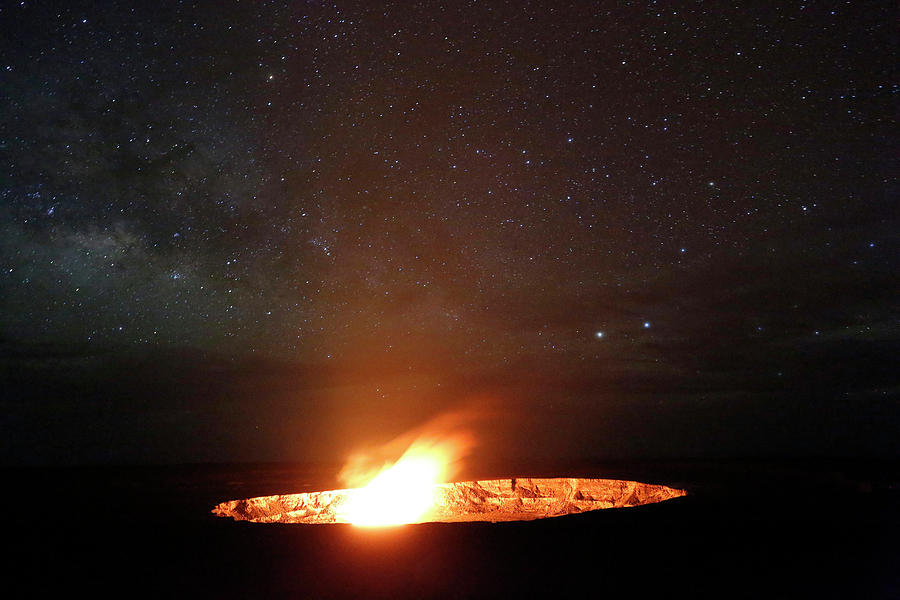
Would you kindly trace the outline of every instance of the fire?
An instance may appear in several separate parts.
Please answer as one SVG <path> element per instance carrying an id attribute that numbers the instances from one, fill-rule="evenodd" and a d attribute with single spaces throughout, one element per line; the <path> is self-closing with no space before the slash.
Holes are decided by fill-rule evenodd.
<path id="1" fill-rule="evenodd" d="M 411 444 L 404 454 L 394 463 L 384 468 L 373 477 L 364 477 L 368 482 L 364 487 L 347 490 L 347 498 L 338 512 L 341 520 L 358 526 L 377 527 L 421 522 L 435 505 L 436 484 L 444 483 L 454 474 L 458 462 L 470 448 L 473 439 L 466 433 L 457 432 L 452 435 L 421 438 Z"/>
<path id="2" fill-rule="evenodd" d="M 348 499 L 341 511 L 341 516 L 348 522 L 358 526 L 389 526 L 416 522 L 420 521 L 434 504 L 435 496 L 435 485 L 441 482 L 446 460 L 437 452 L 418 451 L 411 448 L 397 463 L 381 472 L 365 487 L 350 491 Z"/>

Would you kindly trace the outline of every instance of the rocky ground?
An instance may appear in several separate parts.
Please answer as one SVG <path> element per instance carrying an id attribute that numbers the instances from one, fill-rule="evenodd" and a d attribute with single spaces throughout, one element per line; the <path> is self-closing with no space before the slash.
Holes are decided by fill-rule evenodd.
<path id="1" fill-rule="evenodd" d="M 519 521 L 567 515 L 601 509 L 631 507 L 658 502 L 686 495 L 685 491 L 664 486 L 624 480 L 576 478 L 510 478 L 448 483 L 435 486 L 435 506 L 419 522 Z M 338 510 L 348 497 L 348 490 L 329 490 L 329 491 L 286 494 L 227 501 L 216 506 L 212 512 L 218 516 L 263 523 L 286 523 L 319 524 L 343 522 Z"/>

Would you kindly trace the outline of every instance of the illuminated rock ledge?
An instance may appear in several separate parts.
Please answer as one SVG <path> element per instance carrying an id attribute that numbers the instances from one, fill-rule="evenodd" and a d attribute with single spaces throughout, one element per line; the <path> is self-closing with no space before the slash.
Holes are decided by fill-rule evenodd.
<path id="1" fill-rule="evenodd" d="M 434 487 L 434 504 L 424 516 L 414 521 L 420 523 L 428 522 L 517 521 L 560 516 L 600 509 L 630 507 L 659 502 L 686 495 L 686 491 L 663 486 L 620 480 L 569 478 L 513 478 L 439 484 Z M 263 523 L 327 524 L 348 522 L 341 515 L 341 509 L 354 490 L 331 490 L 325 491 L 260 497 L 222 502 L 211 511 L 218 516 Z"/>

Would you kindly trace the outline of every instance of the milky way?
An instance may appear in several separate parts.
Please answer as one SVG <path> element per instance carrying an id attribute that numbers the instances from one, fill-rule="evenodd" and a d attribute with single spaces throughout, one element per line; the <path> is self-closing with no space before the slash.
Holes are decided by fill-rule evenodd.
<path id="1" fill-rule="evenodd" d="M 485 375 L 493 387 L 531 379 L 557 391 L 530 400 L 567 423 L 610 393 L 621 423 L 647 419 L 659 403 L 679 402 L 675 441 L 660 442 L 667 451 L 701 452 L 689 423 L 704 401 L 765 405 L 758 394 L 784 393 L 806 399 L 794 409 L 778 408 L 760 429 L 786 440 L 778 409 L 809 416 L 829 397 L 826 422 L 800 444 L 820 452 L 839 442 L 827 429 L 852 411 L 834 402 L 882 402 L 897 398 L 889 357 L 898 348 L 895 12 L 886 3 L 783 3 L 713 8 L 699 2 L 21 3 L 0 10 L 0 341 L 7 378 L 22 371 L 55 372 L 61 361 L 124 356 L 303 366 L 306 374 L 379 370 L 429 378 L 403 393 L 364 374 L 361 404 L 386 403 L 400 412 L 412 396 L 448 388 L 460 371 Z M 882 408 L 868 414 L 849 438 L 870 430 Z M 765 444 L 744 429 L 737 449 Z M 632 438 L 625 446 L 635 451 L 659 449 Z"/>

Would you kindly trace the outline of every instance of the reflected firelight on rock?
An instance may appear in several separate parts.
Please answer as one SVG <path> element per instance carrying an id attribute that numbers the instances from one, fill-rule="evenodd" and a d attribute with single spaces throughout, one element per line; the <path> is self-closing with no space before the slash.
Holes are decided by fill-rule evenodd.
<path id="1" fill-rule="evenodd" d="M 260 497 L 223 502 L 213 509 L 213 513 L 219 516 L 262 523 L 287 523 L 310 524 L 349 523 L 364 526 L 378 526 L 433 522 L 524 521 L 574 514 L 601 509 L 630 507 L 659 502 L 686 495 L 686 491 L 663 486 L 623 480 L 568 478 L 512 478 L 436 484 L 430 487 L 430 506 L 418 513 L 420 496 L 415 497 L 416 510 L 401 517 L 400 508 L 410 503 L 401 489 L 385 493 L 378 501 L 358 512 L 349 512 L 346 507 L 369 497 L 358 490 L 335 490 Z"/>
<path id="2" fill-rule="evenodd" d="M 215 515 L 256 522 L 315 524 L 346 523 L 364 527 L 379 527 L 428 522 L 517 521 L 560 516 L 607 508 L 629 507 L 658 502 L 685 495 L 685 491 L 662 486 L 621 480 L 570 478 L 511 478 L 445 483 L 472 444 L 471 435 L 459 432 L 448 434 L 421 436 L 411 443 L 397 461 L 378 470 L 367 470 L 352 462 L 341 472 L 346 482 L 366 482 L 362 487 L 251 498 L 220 503 L 212 511 Z"/>

